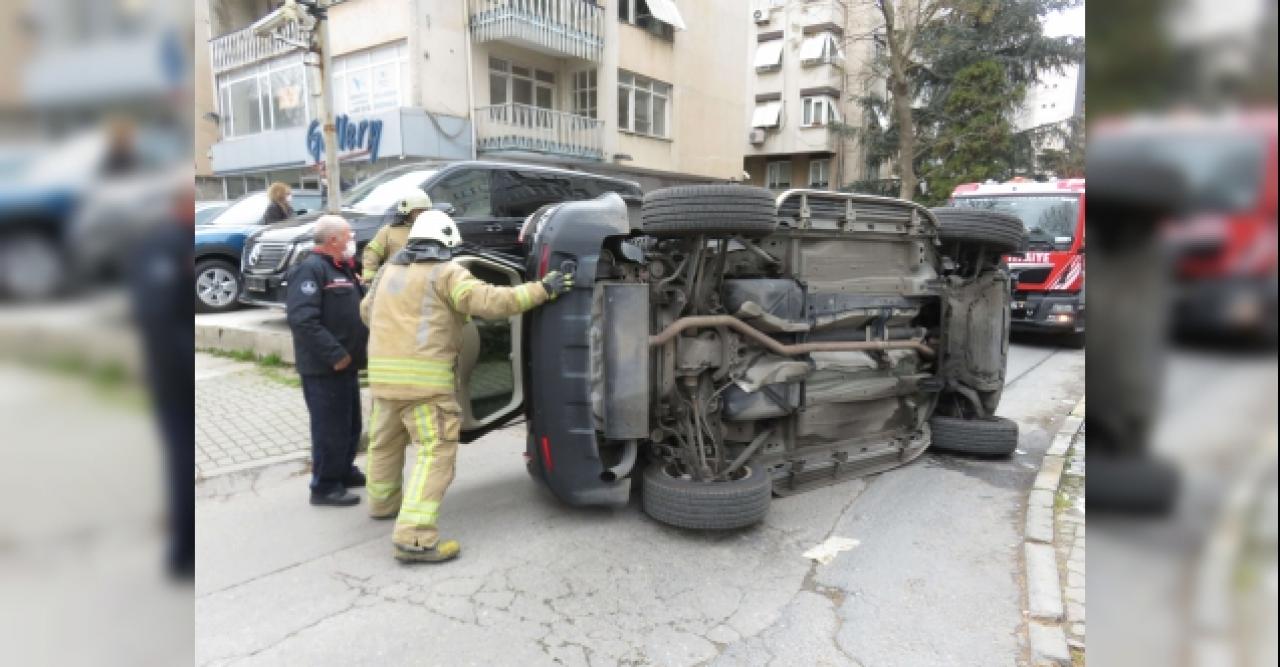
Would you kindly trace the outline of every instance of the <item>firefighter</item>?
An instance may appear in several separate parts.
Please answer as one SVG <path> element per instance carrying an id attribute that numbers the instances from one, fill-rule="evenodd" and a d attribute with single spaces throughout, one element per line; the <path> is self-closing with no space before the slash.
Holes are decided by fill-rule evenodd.
<path id="1" fill-rule="evenodd" d="M 431 209 L 432 203 L 428 195 L 419 188 L 415 188 L 397 202 L 397 215 L 394 221 L 380 228 L 373 238 L 366 244 L 361 258 L 362 268 L 362 280 L 367 284 L 372 280 L 383 263 L 405 247 L 407 237 L 414 221 L 422 211 Z"/>
<path id="2" fill-rule="evenodd" d="M 373 398 L 366 484 L 372 518 L 396 520 L 392 538 L 395 558 L 408 562 L 441 562 L 458 556 L 459 542 L 439 539 L 437 520 L 441 501 L 453 477 L 462 419 L 454 380 L 464 327 L 470 316 L 501 320 L 534 308 L 572 289 L 574 276 L 551 271 L 542 280 L 511 287 L 492 286 L 477 279 L 462 265 L 452 260 L 452 250 L 462 242 L 456 226 L 446 213 L 430 210 L 418 215 L 407 236 L 407 245 L 381 268 L 361 305 L 361 316 L 370 325 L 368 380 Z M 414 439 L 419 445 L 416 462 L 407 485 L 402 478 L 405 449 Z"/>

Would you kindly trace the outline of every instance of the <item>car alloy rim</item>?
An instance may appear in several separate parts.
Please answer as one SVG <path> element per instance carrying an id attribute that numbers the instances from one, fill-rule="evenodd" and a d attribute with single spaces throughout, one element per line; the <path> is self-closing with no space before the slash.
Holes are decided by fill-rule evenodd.
<path id="1" fill-rule="evenodd" d="M 197 294 L 201 301 L 212 306 L 224 306 L 231 302 L 236 296 L 236 278 L 228 271 L 221 268 L 211 268 L 201 273 L 197 281 Z"/>

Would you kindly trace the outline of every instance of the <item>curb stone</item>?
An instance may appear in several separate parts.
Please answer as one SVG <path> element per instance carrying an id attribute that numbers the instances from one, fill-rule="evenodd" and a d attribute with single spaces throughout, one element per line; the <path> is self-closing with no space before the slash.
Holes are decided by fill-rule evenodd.
<path id="1" fill-rule="evenodd" d="M 1024 533 L 1024 557 L 1027 593 L 1027 638 L 1033 665 L 1067 666 L 1072 664 L 1072 655 L 1062 623 L 1072 620 L 1078 622 L 1083 619 L 1068 619 L 1065 612 L 1055 543 L 1055 502 L 1071 446 L 1084 425 L 1085 401 L 1083 396 L 1062 422 L 1040 465 L 1040 469 L 1027 498 L 1027 512 Z"/>

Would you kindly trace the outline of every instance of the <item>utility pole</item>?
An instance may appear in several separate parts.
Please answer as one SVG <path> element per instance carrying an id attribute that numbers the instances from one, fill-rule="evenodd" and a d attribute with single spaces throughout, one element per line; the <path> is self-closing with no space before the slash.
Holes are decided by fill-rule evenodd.
<path id="1" fill-rule="evenodd" d="M 324 159 L 327 195 L 326 200 L 326 211 L 337 215 L 341 210 L 341 192 L 340 167 L 337 155 L 337 143 L 336 129 L 333 111 L 334 106 L 331 81 L 332 65 L 332 56 L 330 48 L 330 27 L 327 14 L 327 1 L 322 5 L 323 0 L 317 0 L 313 5 L 307 5 L 308 12 L 315 20 L 312 31 L 312 52 L 309 56 L 308 66 L 319 66 L 318 75 L 317 115 L 321 124 L 324 148 Z"/>
<path id="2" fill-rule="evenodd" d="M 329 213 L 339 213 L 341 209 L 340 167 L 337 156 L 337 142 L 330 75 L 332 71 L 332 58 L 329 47 L 330 38 L 327 11 L 330 6 L 343 0 L 286 0 L 282 5 L 254 23 L 251 30 L 258 37 L 275 39 L 305 51 L 304 60 L 309 93 L 316 98 L 314 107 L 321 127 L 324 147 L 324 168 L 326 179 L 327 200 L 326 209 Z M 286 36 L 276 32 L 287 23 L 297 23 L 306 41 Z"/>

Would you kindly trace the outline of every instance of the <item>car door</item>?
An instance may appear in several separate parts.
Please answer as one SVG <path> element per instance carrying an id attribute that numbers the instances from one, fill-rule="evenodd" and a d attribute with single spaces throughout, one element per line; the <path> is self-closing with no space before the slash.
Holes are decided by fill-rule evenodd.
<path id="1" fill-rule="evenodd" d="M 521 412 L 525 400 L 523 370 L 520 354 L 523 331 L 523 314 L 500 320 L 486 320 L 471 318 L 463 328 L 457 372 L 458 384 L 458 399 L 462 412 L 462 441 L 469 442 L 504 424 Z M 456 256 L 454 260 L 467 268 L 476 278 L 495 285 L 514 286 L 524 282 L 522 268 L 510 261 L 481 253 Z"/>

